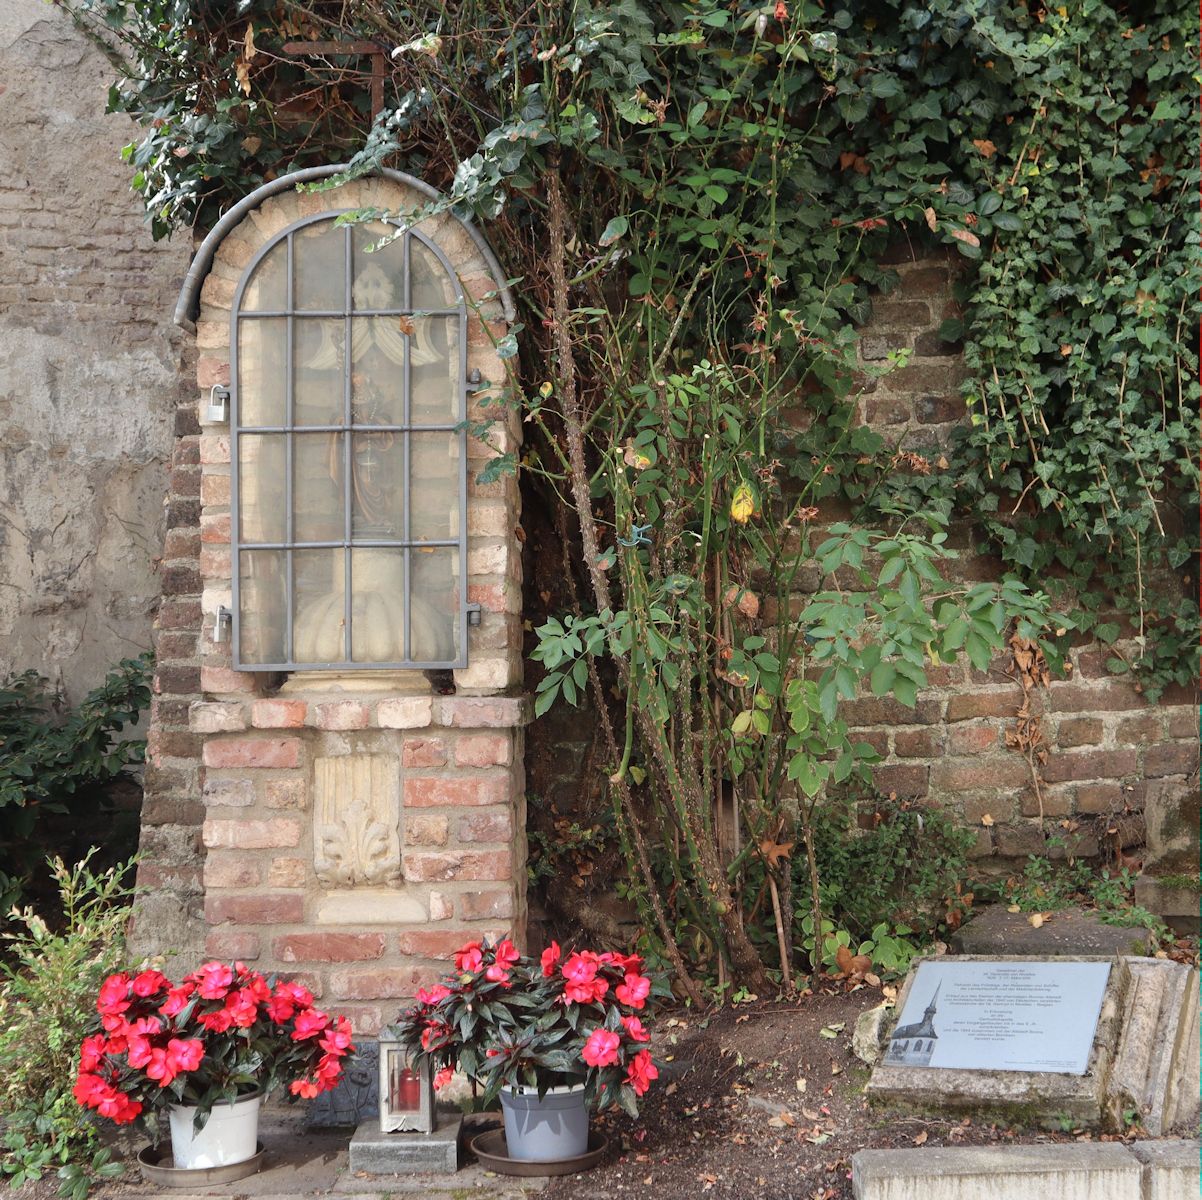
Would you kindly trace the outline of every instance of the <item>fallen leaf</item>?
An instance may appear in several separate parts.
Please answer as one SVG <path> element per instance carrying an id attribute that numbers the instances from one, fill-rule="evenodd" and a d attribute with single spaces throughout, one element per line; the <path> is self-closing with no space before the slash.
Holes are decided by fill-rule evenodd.
<path id="1" fill-rule="evenodd" d="M 929 229 L 934 232 L 937 226 L 937 219 L 936 214 L 933 208 L 929 207 L 924 209 L 924 216 Z"/>
<path id="2" fill-rule="evenodd" d="M 987 139 L 974 139 L 972 144 L 984 158 L 992 158 L 996 152 L 996 145 L 991 141 Z"/>
<path id="3" fill-rule="evenodd" d="M 914 1145 L 919 1146 L 925 1144 L 928 1139 L 928 1132 L 924 1130 L 917 1135 L 912 1140 Z"/>
<path id="4" fill-rule="evenodd" d="M 1028 918 L 1028 923 L 1034 928 L 1040 928 L 1044 923 L 1044 916 L 1040 913 L 1033 913 Z"/>
<path id="5" fill-rule="evenodd" d="M 842 1073 L 843 1068 L 838 1062 L 831 1062 L 831 1075 L 836 1076 Z"/>
<path id="6" fill-rule="evenodd" d="M 953 237 L 971 246 L 976 247 L 980 247 L 980 240 L 976 235 L 965 229 L 954 228 L 950 232 Z"/>
<path id="7" fill-rule="evenodd" d="M 994 825 L 995 823 L 994 819 L 991 814 L 987 813 L 981 816 L 980 822 L 983 826 L 990 827 Z"/>
<path id="8" fill-rule="evenodd" d="M 807 1089 L 807 1080 L 803 1076 L 796 1079 L 795 1084 L 796 1090 L 800 1093 L 805 1093 Z"/>
<path id="9" fill-rule="evenodd" d="M 415 326 L 413 320 L 407 316 L 403 315 L 398 318 L 398 328 L 401 333 L 407 336 L 412 336 L 415 331 Z"/>
<path id="10" fill-rule="evenodd" d="M 825 1038 L 832 1039 L 836 1038 L 841 1031 L 845 1028 L 845 1022 L 840 1022 L 825 1026 L 820 1029 L 820 1036 Z"/>
<path id="11" fill-rule="evenodd" d="M 1007 907 L 1007 912 L 1012 913 L 1017 913 L 1021 911 L 1020 905 L 1016 904 L 1012 904 Z"/>

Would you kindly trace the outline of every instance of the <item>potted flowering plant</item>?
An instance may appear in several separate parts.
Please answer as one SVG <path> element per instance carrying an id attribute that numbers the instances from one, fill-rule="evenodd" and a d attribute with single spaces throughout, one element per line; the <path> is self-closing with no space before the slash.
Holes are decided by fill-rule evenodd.
<path id="1" fill-rule="evenodd" d="M 500 1095 L 509 1158 L 549 1162 L 585 1154 L 588 1141 L 588 1108 L 618 1107 L 637 1116 L 638 1100 L 659 1075 L 647 1045 L 651 1037 L 644 1023 L 668 988 L 660 977 L 645 972 L 640 956 L 574 950 L 565 955 L 554 941 L 537 961 L 521 955 L 507 938 L 494 945 L 471 941 L 454 956 L 455 972 L 433 987 L 418 991 L 416 1005 L 401 1016 L 395 1032 L 419 1066 L 429 1059 L 440 1084 L 458 1068 L 482 1088 L 485 1102 Z"/>
<path id="2" fill-rule="evenodd" d="M 83 1042 L 74 1094 L 78 1102 L 121 1124 L 140 1122 L 156 1144 L 161 1136 L 160 1116 L 168 1112 L 175 1168 L 192 1169 L 231 1165 L 255 1156 L 259 1107 L 263 1098 L 280 1084 L 288 1084 L 289 1098 L 311 1098 L 338 1085 L 344 1057 L 354 1051 L 349 1020 L 331 1017 L 314 1007 L 312 994 L 300 984 L 271 980 L 239 963 L 208 962 L 176 985 L 158 970 L 113 974 L 102 985 L 97 1000 L 96 1029 Z"/>

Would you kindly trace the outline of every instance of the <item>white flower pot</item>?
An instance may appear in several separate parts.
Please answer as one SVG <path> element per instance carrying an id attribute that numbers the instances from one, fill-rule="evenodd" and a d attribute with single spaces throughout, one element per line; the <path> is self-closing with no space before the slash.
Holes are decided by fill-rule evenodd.
<path id="1" fill-rule="evenodd" d="M 193 1124 L 198 1108 L 190 1106 L 172 1106 L 169 1110 L 172 1149 L 175 1169 L 200 1169 L 227 1166 L 248 1160 L 256 1154 L 259 1116 L 262 1096 L 257 1093 L 229 1103 L 221 1102 L 214 1105 L 206 1123 L 199 1133 L 194 1132 Z"/>

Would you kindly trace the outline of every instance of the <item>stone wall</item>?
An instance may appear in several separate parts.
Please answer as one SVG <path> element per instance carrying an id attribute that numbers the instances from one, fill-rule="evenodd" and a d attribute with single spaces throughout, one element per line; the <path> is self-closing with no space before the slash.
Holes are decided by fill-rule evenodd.
<path id="1" fill-rule="evenodd" d="M 6 0 L 0 7 L 0 398 L 0 674 L 32 667 L 47 675 L 75 699 L 102 680 L 108 665 L 150 647 L 151 620 L 159 596 L 158 559 L 162 546 L 163 498 L 168 472 L 185 341 L 171 326 L 171 310 L 190 255 L 186 237 L 154 244 L 118 150 L 135 132 L 127 117 L 103 115 L 112 67 L 60 10 L 40 0 Z"/>

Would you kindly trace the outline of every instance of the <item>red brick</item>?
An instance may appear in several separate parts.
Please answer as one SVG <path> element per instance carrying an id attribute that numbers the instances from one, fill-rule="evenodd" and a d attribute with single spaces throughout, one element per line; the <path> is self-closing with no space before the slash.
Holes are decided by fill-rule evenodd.
<path id="1" fill-rule="evenodd" d="M 379 933 L 313 933 L 309 934 L 291 934 L 276 939 L 274 943 L 274 954 L 281 962 L 351 962 L 378 959 L 383 955 L 385 944 L 384 934 Z"/>
<path id="2" fill-rule="evenodd" d="M 256 925 L 295 924 L 303 921 L 304 909 L 302 896 L 296 893 L 276 894 L 258 894 L 207 896 L 205 900 L 205 918 L 210 925 L 217 925 L 227 923 Z"/>
<path id="3" fill-rule="evenodd" d="M 1191 775 L 1197 772 L 1199 764 L 1199 745 L 1195 742 L 1190 743 L 1168 743 L 1149 747 L 1146 752 L 1144 774 L 1149 777 L 1160 777 L 1179 774 Z"/>
<path id="4" fill-rule="evenodd" d="M 402 954 L 435 959 L 449 959 L 466 944 L 479 938 L 479 933 L 468 930 L 443 930 L 414 930 L 401 933 L 398 939 L 399 950 Z"/>
<path id="5" fill-rule="evenodd" d="M 246 729 L 246 718 L 244 706 L 240 703 L 206 702 L 194 702 L 190 705 L 188 717 L 190 728 L 199 733 L 240 732 Z"/>
<path id="6" fill-rule="evenodd" d="M 1006 788 L 1019 787 L 1031 781 L 1030 768 L 1024 759 L 1016 755 L 985 758 L 979 757 L 936 764 L 932 771 L 932 786 L 939 791 L 956 791 L 992 788 Z"/>
<path id="7" fill-rule="evenodd" d="M 999 741 L 999 727 L 992 724 L 981 723 L 970 725 L 957 725 L 948 730 L 949 754 L 972 754 L 997 748 Z"/>
<path id="8" fill-rule="evenodd" d="M 404 824 L 404 840 L 407 845 L 418 846 L 445 846 L 449 836 L 449 819 L 446 815 L 432 813 L 418 812 L 407 815 Z"/>
<path id="9" fill-rule="evenodd" d="M 1003 691 L 975 692 L 952 696 L 948 701 L 946 720 L 952 722 L 983 717 L 1013 717 L 1020 705 L 1016 689 L 1008 689 Z"/>
<path id="10" fill-rule="evenodd" d="M 301 834 L 301 823 L 295 819 L 278 817 L 266 820 L 216 819 L 211 818 L 205 821 L 203 831 L 204 843 L 208 848 L 251 849 L 290 847 L 299 846 Z"/>
<path id="11" fill-rule="evenodd" d="M 205 944 L 205 952 L 208 957 L 225 961 L 246 960 L 256 960 L 261 956 L 260 939 L 258 934 L 239 931 L 210 931 L 206 937 Z"/>
<path id="12" fill-rule="evenodd" d="M 228 506 L 230 502 L 230 476 L 205 472 L 202 478 L 200 495 L 202 504 L 206 506 Z"/>
<path id="13" fill-rule="evenodd" d="M 878 766 L 873 769 L 873 784 L 877 791 L 884 795 L 895 794 L 899 796 L 912 797 L 924 796 L 928 793 L 930 767 L 923 765 L 891 765 Z"/>
<path id="14" fill-rule="evenodd" d="M 405 878 L 419 882 L 437 882 L 453 880 L 509 880 L 512 873 L 512 856 L 509 850 L 487 852 L 404 853 L 401 858 Z"/>
<path id="15" fill-rule="evenodd" d="M 304 780 L 297 779 L 268 780 L 265 789 L 265 803 L 269 808 L 280 809 L 304 809 L 306 805 L 306 785 Z"/>
<path id="16" fill-rule="evenodd" d="M 1117 745 L 1145 745 L 1162 741 L 1164 735 L 1160 715 L 1150 712 L 1122 720 L 1116 728 L 1115 741 Z"/>
<path id="17" fill-rule="evenodd" d="M 220 768 L 266 769 L 271 768 L 296 768 L 300 761 L 300 740 L 294 737 L 284 738 L 265 738 L 226 739 L 210 739 L 204 746 L 203 761 L 206 766 Z"/>
<path id="18" fill-rule="evenodd" d="M 1048 690 L 1048 709 L 1063 712 L 1094 712 L 1117 711 L 1142 708 L 1146 702 L 1131 686 L 1119 683 L 1111 683 L 1089 686 L 1076 683 L 1053 682 Z"/>
<path id="19" fill-rule="evenodd" d="M 215 386 L 230 386 L 230 363 L 224 359 L 209 355 L 201 355 L 197 361 L 197 384 L 203 390 L 208 390 Z"/>
<path id="20" fill-rule="evenodd" d="M 201 690 L 203 679 L 203 670 L 190 666 L 169 665 L 161 662 L 156 670 L 154 680 L 155 689 L 158 693 L 176 696 L 183 695 L 193 695 Z"/>
<path id="21" fill-rule="evenodd" d="M 256 699 L 252 705 L 251 722 L 254 727 L 272 729 L 297 728 L 304 725 L 308 706 L 304 700 L 270 699 Z"/>
<path id="22" fill-rule="evenodd" d="M 994 794 L 989 796 L 966 798 L 963 803 L 963 814 L 965 822 L 971 826 L 981 825 L 984 817 L 989 816 L 991 825 L 1008 821 L 1014 816 L 1015 804 L 1011 796 Z"/>
<path id="23" fill-rule="evenodd" d="M 406 738 L 402 750 L 402 765 L 408 767 L 429 767 L 447 765 L 447 751 L 445 743 L 439 738 Z"/>
<path id="24" fill-rule="evenodd" d="M 1119 784 L 1112 782 L 1102 782 L 1084 785 L 1077 788 L 1076 795 L 1077 812 L 1081 814 L 1104 814 L 1122 810 L 1124 806 L 1124 793 Z"/>
<path id="25" fill-rule="evenodd" d="M 228 545 L 230 541 L 230 513 L 212 515 L 206 514 L 202 516 L 200 535 L 201 543 L 210 544 Z"/>
<path id="26" fill-rule="evenodd" d="M 894 737 L 894 745 L 897 756 L 906 758 L 939 756 L 942 752 L 937 732 L 929 729 L 898 731 Z"/>
<path id="27" fill-rule="evenodd" d="M 458 899 L 458 910 L 460 919 L 469 921 L 488 920 L 507 920 L 514 916 L 514 896 L 510 890 L 474 890 L 461 894 Z"/>
<path id="28" fill-rule="evenodd" d="M 404 782 L 404 804 L 408 807 L 465 806 L 484 806 L 505 804 L 508 800 L 508 777 L 502 773 L 467 779 L 449 779 L 441 777 L 426 777 L 418 776 L 406 778 Z"/>
<path id="29" fill-rule="evenodd" d="M 1043 786 L 1038 796 L 1033 788 L 1024 791 L 1021 798 L 1021 812 L 1024 817 L 1068 817 L 1075 811 L 1074 800 L 1076 789 L 1070 786 Z M 1042 809 L 1039 803 L 1042 795 Z"/>
<path id="30" fill-rule="evenodd" d="M 250 672 L 235 671 L 228 667 L 204 666 L 200 671 L 198 686 L 187 690 L 218 694 L 233 693 L 246 693 L 255 691 L 257 685 L 255 675 Z"/>
<path id="31" fill-rule="evenodd" d="M 205 579 L 212 580 L 222 580 L 231 578 L 232 562 L 231 551 L 228 545 L 206 543 L 201 548 L 199 561 L 200 569 Z"/>
<path id="32" fill-rule="evenodd" d="M 498 728 L 524 725 L 529 717 L 529 705 L 524 699 L 506 697 L 484 698 L 456 696 L 440 698 L 436 704 L 436 723 L 446 726 L 464 728 Z"/>
<path id="33" fill-rule="evenodd" d="M 509 736 L 493 734 L 462 735 L 455 743 L 454 750 L 456 764 L 463 767 L 485 767 L 497 765 L 509 765 L 512 760 L 512 741 Z"/>
<path id="34" fill-rule="evenodd" d="M 225 854 L 218 852 L 210 852 L 206 857 L 203 872 L 203 880 L 206 888 L 221 888 L 250 889 L 259 886 L 262 882 L 261 863 L 256 859 L 246 859 L 236 854 Z"/>
<path id="35" fill-rule="evenodd" d="M 369 969 L 332 971 L 330 978 L 331 991 L 337 998 L 356 1000 L 395 999 L 411 997 L 422 984 L 433 982 L 429 977 L 429 972 L 414 968 L 388 969 Z"/>
<path id="36" fill-rule="evenodd" d="M 295 857 L 274 857 L 268 872 L 267 887 L 284 889 L 304 887 L 308 880 L 308 863 L 306 859 Z"/>
<path id="37" fill-rule="evenodd" d="M 1024 858 L 1032 854 L 1041 855 L 1047 851 L 1046 840 L 1037 824 L 1025 824 L 999 828 L 992 831 L 994 843 L 998 854 L 1003 857 L 1016 858 Z"/>
<path id="38" fill-rule="evenodd" d="M 1056 737 L 1056 742 L 1061 747 L 1073 747 L 1085 745 L 1095 745 L 1101 742 L 1103 735 L 1103 724 L 1099 718 L 1076 718 L 1061 720 Z"/>
<path id="39" fill-rule="evenodd" d="M 279 977 L 282 981 L 298 983 L 307 988 L 315 998 L 321 998 L 324 992 L 324 978 L 320 972 L 310 971 L 280 971 Z"/>
<path id="40" fill-rule="evenodd" d="M 351 1023 L 354 1034 L 359 1036 L 376 1037 L 384 1024 L 380 1007 L 368 1006 L 348 1006 L 337 1005 L 337 1015 L 346 1017 Z"/>
<path id="41" fill-rule="evenodd" d="M 370 715 L 368 707 L 364 704 L 353 701 L 340 701 L 314 705 L 313 718 L 318 728 L 326 730 L 355 730 L 367 727 Z"/>
<path id="42" fill-rule="evenodd" d="M 1169 709 L 1167 716 L 1167 733 L 1169 737 L 1198 739 L 1200 734 L 1198 709 L 1194 708 Z"/>
<path id="43" fill-rule="evenodd" d="M 164 543 L 163 556 L 165 560 L 196 558 L 199 554 L 202 538 L 201 533 L 194 529 L 174 529 L 167 532 Z"/>
<path id="44" fill-rule="evenodd" d="M 156 615 L 155 624 L 161 630 L 198 630 L 202 622 L 202 610 L 198 600 L 169 600 L 161 603 Z"/>
<path id="45" fill-rule="evenodd" d="M 889 725 L 932 725 L 940 720 L 940 702 L 929 700 L 920 700 L 912 710 L 894 699 L 886 697 L 867 697 L 845 703 L 839 714 L 847 723 L 849 727 Z"/>
<path id="46" fill-rule="evenodd" d="M 850 739 L 853 744 L 862 743 L 869 745 L 882 760 L 889 758 L 889 740 L 888 733 L 884 730 L 874 730 L 856 729 L 851 735 Z"/>
<path id="47" fill-rule="evenodd" d="M 513 821 L 509 809 L 475 811 L 461 817 L 458 824 L 457 834 L 459 841 L 469 843 L 509 843 L 513 835 Z"/>
<path id="48" fill-rule="evenodd" d="M 1108 751 L 1088 750 L 1069 752 L 1053 752 L 1041 769 L 1042 778 L 1050 783 L 1078 780 L 1115 779 L 1136 773 L 1138 766 L 1138 756 L 1134 748 Z"/>

